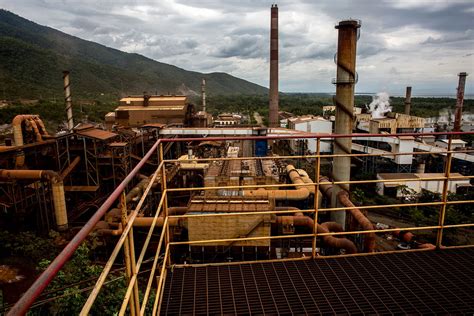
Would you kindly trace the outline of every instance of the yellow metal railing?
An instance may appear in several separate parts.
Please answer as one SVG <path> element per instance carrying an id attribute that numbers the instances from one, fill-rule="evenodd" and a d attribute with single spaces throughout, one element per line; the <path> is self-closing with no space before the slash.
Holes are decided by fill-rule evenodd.
<path id="1" fill-rule="evenodd" d="M 317 246 L 317 237 L 329 236 L 395 232 L 401 229 L 413 231 L 437 230 L 436 246 L 441 248 L 444 229 L 474 227 L 474 223 L 445 225 L 446 212 L 449 205 L 474 203 L 474 200 L 448 201 L 449 180 L 474 179 L 474 176 L 451 176 L 452 151 L 450 139 L 447 151 L 438 154 L 446 154 L 446 161 L 444 171 L 444 176 L 407 179 L 386 179 L 347 181 L 320 182 L 319 177 L 321 173 L 321 160 L 336 157 L 355 157 L 386 156 L 386 154 L 366 154 L 324 155 L 320 154 L 321 138 L 317 138 L 317 151 L 315 155 L 266 157 L 210 158 L 205 159 L 199 158 L 188 160 L 186 162 L 262 159 L 287 159 L 310 158 L 315 159 L 315 189 L 314 208 L 301 210 L 300 212 L 314 215 L 314 222 L 313 233 L 270 236 L 228 238 L 208 240 L 178 241 L 171 241 L 170 230 L 170 219 L 176 219 L 236 216 L 241 216 L 271 214 L 273 215 L 294 213 L 294 210 L 252 211 L 227 213 L 168 215 L 168 194 L 174 192 L 186 192 L 225 189 L 250 189 L 258 186 L 255 185 L 202 187 L 186 188 L 167 188 L 166 173 L 166 164 L 175 164 L 178 159 L 164 160 L 162 142 L 159 148 L 160 163 L 143 195 L 134 209 L 127 216 L 126 205 L 122 202 L 123 216 L 123 231 L 95 286 L 82 310 L 80 315 L 87 315 L 99 293 L 117 257 L 123 248 L 127 269 L 128 285 L 124 299 L 118 315 L 124 315 L 127 311 L 132 315 L 144 315 L 148 305 L 153 286 L 156 281 L 155 296 L 152 309 L 152 315 L 159 315 L 168 268 L 188 266 L 184 264 L 172 264 L 172 250 L 173 246 L 190 245 L 202 245 L 207 243 L 306 238 L 312 238 L 312 255 L 307 257 L 274 259 L 262 261 L 276 261 L 303 260 L 334 257 L 335 256 L 318 256 L 316 252 Z M 420 181 L 435 181 L 443 181 L 443 189 L 440 201 L 420 203 L 403 203 L 383 205 L 371 205 L 348 207 L 320 208 L 318 204 L 320 192 L 320 185 L 360 184 Z M 318 233 L 316 228 L 319 213 L 324 212 L 342 211 L 351 209 L 370 210 L 384 208 L 412 207 L 413 206 L 440 206 L 438 225 L 337 232 Z M 161 179 L 161 197 L 145 240 L 142 246 L 138 260 L 135 261 L 135 249 L 133 239 L 133 224 L 153 184 L 159 175 Z M 159 217 L 165 217 L 155 252 L 150 274 L 145 286 L 142 300 L 139 299 L 139 292 L 138 275 Z M 282 184 L 258 185 L 259 188 L 307 187 L 312 184 Z M 424 155 L 432 153 L 420 152 L 411 152 L 407 153 L 394 153 L 390 155 Z M 223 262 L 217 263 L 197 264 L 200 265 L 219 265 L 240 264 L 244 262 Z M 426 251 L 430 249 L 409 249 L 396 251 Z M 365 253 L 348 255 L 371 255 Z M 473 151 L 467 150 L 462 152 L 468 153 Z M 449 247 L 465 247 L 470 245 Z M 160 275 L 155 276 L 158 270 Z M 249 262 L 261 262 L 261 260 Z"/>

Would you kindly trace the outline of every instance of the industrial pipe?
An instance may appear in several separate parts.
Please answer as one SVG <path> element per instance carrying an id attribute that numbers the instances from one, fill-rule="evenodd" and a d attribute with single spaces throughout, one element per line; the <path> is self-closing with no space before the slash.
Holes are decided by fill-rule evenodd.
<path id="1" fill-rule="evenodd" d="M 48 136 L 49 136 L 49 133 L 47 131 L 45 126 L 43 122 L 40 118 L 39 116 L 35 116 L 33 119 L 41 129 L 43 135 Z"/>
<path id="2" fill-rule="evenodd" d="M 415 236 L 414 234 L 408 231 L 398 230 L 399 231 L 395 231 L 391 234 L 395 237 L 396 237 L 402 241 L 406 242 L 408 243 L 412 241 Z"/>
<path id="3" fill-rule="evenodd" d="M 123 227 L 121 223 L 114 222 L 112 223 L 105 221 L 99 221 L 96 225 L 94 229 L 98 234 L 103 235 L 120 236 L 123 231 Z M 154 217 L 136 217 L 133 223 L 133 227 L 150 227 L 154 221 Z M 178 218 L 168 218 L 168 224 L 171 226 L 175 226 L 186 227 L 186 219 L 183 220 Z M 155 227 L 163 227 L 165 219 L 163 216 L 159 216 L 156 221 Z M 116 230 L 109 227 L 115 225 L 117 226 Z"/>
<path id="4" fill-rule="evenodd" d="M 13 180 L 45 180 L 51 183 L 52 190 L 53 206 L 54 204 L 56 222 L 58 230 L 63 231 L 68 228 L 68 224 L 66 204 L 63 181 L 59 174 L 50 170 L 12 170 L 0 169 L 0 179 Z"/>
<path id="5" fill-rule="evenodd" d="M 343 207 L 352 207 L 348 210 L 352 216 L 361 227 L 365 230 L 372 230 L 374 229 L 373 225 L 367 217 L 357 208 L 353 208 L 355 206 L 350 199 L 348 191 L 340 191 L 337 197 L 339 201 Z M 367 233 L 365 238 L 364 247 L 365 252 L 373 252 L 375 249 L 375 233 Z M 321 191 L 330 199 L 332 198 L 333 188 L 333 184 L 326 184 L 324 185 L 320 185 Z M 329 182 L 329 179 L 327 177 L 321 176 L 319 180 L 321 182 Z"/>
<path id="6" fill-rule="evenodd" d="M 69 259 L 110 207 L 120 195 L 129 183 L 152 155 L 155 154 L 161 140 L 157 140 L 147 153 L 127 176 L 109 196 L 102 206 L 97 211 L 66 246 L 56 258 L 51 263 L 47 268 L 35 281 L 27 291 L 26 291 L 9 311 L 7 315 L 10 316 L 27 314 L 26 313 L 33 303 Z"/>
<path id="7" fill-rule="evenodd" d="M 299 186 L 294 190 L 267 190 L 263 189 L 251 190 L 244 190 L 243 193 L 244 196 L 254 197 L 261 198 L 266 198 L 278 200 L 304 200 L 308 198 L 310 194 L 308 187 L 303 186 Z M 293 165 L 288 165 L 286 169 L 291 180 L 293 184 L 303 184 L 305 183 Z"/>
<path id="8" fill-rule="evenodd" d="M 44 131 L 44 135 L 48 135 L 42 121 L 38 115 L 16 115 L 12 121 L 14 142 L 16 147 L 25 145 L 24 144 L 22 126 L 23 121 L 28 121 L 33 128 L 35 132 L 36 137 L 37 141 L 42 141 L 42 137 L 37 127 L 34 129 L 34 126 L 36 126 L 35 122 L 39 124 Z M 25 160 L 25 156 L 23 150 L 20 150 L 17 155 L 15 159 L 15 168 L 21 169 L 24 165 Z"/>
<path id="9" fill-rule="evenodd" d="M 314 228 L 314 220 L 311 218 L 300 213 L 300 214 L 293 216 L 277 216 L 277 225 L 286 225 L 289 223 L 293 223 L 294 226 L 305 227 L 309 228 L 312 232 Z M 328 246 L 338 249 L 343 249 L 349 254 L 357 253 L 357 249 L 354 243 L 350 240 L 346 238 L 340 238 L 333 236 L 327 235 L 322 237 L 324 243 Z M 339 226 L 335 226 L 332 224 L 327 224 L 324 226 L 318 223 L 317 226 L 317 233 L 329 233 L 330 231 L 329 227 L 338 229 L 343 227 Z"/>
<path id="10" fill-rule="evenodd" d="M 352 216 L 362 228 L 364 230 L 372 230 L 374 229 L 373 225 L 370 221 L 358 208 L 353 208 L 348 210 Z M 365 252 L 374 252 L 375 248 L 375 233 L 369 233 L 365 234 L 364 245 Z M 348 191 L 340 191 L 337 196 L 342 205 L 346 207 L 355 207 L 355 206 L 350 199 Z"/>
<path id="11" fill-rule="evenodd" d="M 331 199 L 332 196 L 333 186 L 332 184 L 320 184 L 319 187 L 321 192 L 330 199 Z M 330 179 L 324 176 L 322 176 L 319 178 L 319 182 L 331 182 Z"/>
<path id="12" fill-rule="evenodd" d="M 38 115 L 16 115 L 12 121 L 14 141 L 16 146 L 24 146 L 22 127 L 22 123 L 25 121 L 29 123 L 32 127 L 35 133 L 36 139 L 42 139 L 42 135 L 37 126 L 37 124 L 40 125 L 41 130 L 43 131 L 43 135 L 48 135 L 48 134 L 44 126 L 44 124 Z"/>
<path id="13" fill-rule="evenodd" d="M 38 142 L 42 142 L 43 140 L 43 139 L 36 123 L 34 119 L 27 119 L 26 122 L 28 127 L 28 123 L 30 125 L 35 134 L 36 140 Z"/>
<path id="14" fill-rule="evenodd" d="M 310 192 L 311 194 L 315 194 L 315 187 L 314 183 L 307 173 L 304 169 L 294 169 L 291 171 L 295 170 L 297 170 L 296 171 L 303 181 L 305 183 L 310 184 L 306 187 Z"/>
<path id="15" fill-rule="evenodd" d="M 114 208 L 105 214 L 105 221 L 108 223 L 120 222 L 121 220 L 121 210 L 118 208 Z M 169 207 L 168 210 L 168 214 L 169 216 L 174 215 L 182 215 L 186 213 L 187 211 L 187 207 Z M 164 216 L 162 213 L 161 217 Z"/>
<path id="16" fill-rule="evenodd" d="M 148 178 L 142 180 L 126 194 L 126 198 L 125 199 L 127 204 L 133 201 L 133 199 L 138 198 L 136 197 L 141 197 L 146 188 L 149 184 L 151 180 Z"/>

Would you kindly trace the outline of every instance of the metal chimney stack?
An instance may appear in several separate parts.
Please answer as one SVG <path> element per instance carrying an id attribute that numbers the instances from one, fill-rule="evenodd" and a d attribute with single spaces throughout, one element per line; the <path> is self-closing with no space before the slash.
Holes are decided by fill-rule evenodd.
<path id="1" fill-rule="evenodd" d="M 353 20 L 344 20 L 337 25 L 338 33 L 337 67 L 336 90 L 335 102 L 336 108 L 335 134 L 352 134 L 353 121 L 354 117 L 354 89 L 356 81 L 356 47 L 360 25 L 359 21 Z M 335 181 L 350 181 L 351 157 L 335 157 L 333 164 L 333 176 Z M 352 138 L 336 138 L 334 142 L 334 154 L 350 154 L 352 147 Z M 332 207 L 343 207 L 338 198 L 338 193 L 343 190 L 349 191 L 349 184 L 342 184 L 334 186 L 331 203 Z M 333 211 L 331 214 L 331 220 L 337 222 L 345 227 L 346 211 Z"/>
<path id="2" fill-rule="evenodd" d="M 467 74 L 466 72 L 462 72 L 458 74 L 459 78 L 459 81 L 457 91 L 457 99 L 455 113 L 455 119 L 453 131 L 455 132 L 459 132 L 461 131 L 462 119 L 462 111 L 464 99 L 465 84 L 466 80 Z"/>
<path id="3" fill-rule="evenodd" d="M 206 95 L 205 91 L 206 81 L 203 77 L 201 87 L 202 107 L 202 111 L 205 112 L 206 112 Z"/>
<path id="4" fill-rule="evenodd" d="M 279 125 L 278 115 L 279 105 L 279 96 L 278 61 L 279 63 L 278 56 L 278 8 L 276 4 L 271 6 L 271 21 L 270 44 L 270 80 L 269 103 L 269 127 L 278 127 Z"/>
<path id="5" fill-rule="evenodd" d="M 67 126 L 69 131 L 72 131 L 74 126 L 73 120 L 72 105 L 72 99 L 71 95 L 70 86 L 69 71 L 63 71 L 64 91 L 65 95 L 65 99 L 67 118 Z"/>
<path id="6" fill-rule="evenodd" d="M 404 103 L 405 105 L 405 109 L 404 113 L 407 115 L 410 115 L 411 107 L 411 96 L 412 88 L 411 86 L 407 86 L 406 89 L 406 95 Z"/>

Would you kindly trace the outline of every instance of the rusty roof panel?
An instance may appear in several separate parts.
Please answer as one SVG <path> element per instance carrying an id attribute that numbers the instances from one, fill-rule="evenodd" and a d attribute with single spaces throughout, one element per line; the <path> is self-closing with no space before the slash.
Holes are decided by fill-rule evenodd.
<path id="1" fill-rule="evenodd" d="M 119 135 L 118 134 L 103 130 L 93 128 L 91 129 L 76 131 L 76 134 L 82 136 L 94 139 L 102 140 L 104 141 L 115 137 Z"/>
<path id="2" fill-rule="evenodd" d="M 166 126 L 166 124 L 160 123 L 150 123 L 146 124 L 140 127 L 145 128 L 162 128 Z"/>

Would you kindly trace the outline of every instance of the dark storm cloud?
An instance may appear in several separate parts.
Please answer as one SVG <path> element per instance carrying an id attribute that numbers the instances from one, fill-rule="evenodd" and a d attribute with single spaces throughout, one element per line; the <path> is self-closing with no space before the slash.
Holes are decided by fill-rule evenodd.
<path id="1" fill-rule="evenodd" d="M 337 32 L 333 26 L 342 19 L 354 18 L 362 20 L 361 36 L 357 45 L 359 81 L 358 88 L 367 91 L 379 89 L 387 75 L 397 76 L 406 81 L 427 85 L 436 81 L 433 85 L 439 87 L 453 74 L 462 71 L 474 72 L 473 50 L 474 42 L 474 1 L 465 0 L 357 0 L 284 0 L 277 2 L 280 9 L 280 52 L 281 74 L 289 81 L 281 80 L 284 89 L 311 91 L 316 86 L 320 89 L 332 89 L 327 76 L 335 72 L 333 57 L 336 52 Z M 53 27 L 79 37 L 130 52 L 134 52 L 188 69 L 208 72 L 223 71 L 264 84 L 268 83 L 269 33 L 269 16 L 271 2 L 250 0 L 164 0 L 160 1 L 140 0 L 86 0 L 82 1 L 62 0 L 0 0 L 0 6 L 41 24 Z"/>
<path id="2" fill-rule="evenodd" d="M 222 57 L 226 58 L 230 57 L 251 58 L 256 58 L 263 57 L 266 52 L 266 50 L 262 40 L 262 36 L 258 35 L 242 34 L 244 35 L 236 35 L 229 37 L 227 37 L 221 45 L 211 52 L 211 55 L 217 57 Z"/>
<path id="3" fill-rule="evenodd" d="M 428 37 L 428 39 L 421 44 L 430 44 L 451 43 L 458 42 L 460 41 L 468 43 L 471 42 L 471 46 L 474 39 L 474 31 L 471 29 L 467 30 L 462 34 L 460 35 L 452 35 L 448 36 L 446 35 L 439 38 Z"/>

